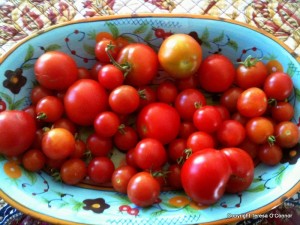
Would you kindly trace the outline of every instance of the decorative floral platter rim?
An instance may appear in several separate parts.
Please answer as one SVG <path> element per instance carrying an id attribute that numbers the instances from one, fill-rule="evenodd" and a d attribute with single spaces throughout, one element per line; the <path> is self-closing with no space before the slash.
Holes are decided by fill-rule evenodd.
<path id="1" fill-rule="evenodd" d="M 0 59 L 0 65 L 17 49 L 24 44 L 32 39 L 57 28 L 77 24 L 91 22 L 100 22 L 111 21 L 121 19 L 141 19 L 145 18 L 152 19 L 201 19 L 209 21 L 223 21 L 229 24 L 238 25 L 245 28 L 248 28 L 271 39 L 283 47 L 285 51 L 289 53 L 291 59 L 295 60 L 294 64 L 299 63 L 294 70 L 299 74 L 299 68 L 300 56 L 296 55 L 290 48 L 275 37 L 264 31 L 240 22 L 208 16 L 198 15 L 174 14 L 170 15 L 162 14 L 140 14 L 136 15 L 127 15 L 107 16 L 68 22 L 56 25 L 40 31 L 26 38 L 16 45 L 4 55 Z M 36 209 L 32 209 L 26 204 L 29 202 L 20 203 L 5 191 L 0 183 L 0 195 L 3 199 L 14 207 L 27 214 L 55 224 L 83 224 L 82 222 L 70 221 L 40 212 Z M 90 213 L 90 204 L 96 204 L 101 205 L 101 211 L 92 211 L 96 213 L 101 213 L 110 207 L 110 202 L 103 198 L 87 199 L 83 199 L 76 201 L 68 191 L 70 187 L 63 185 L 63 189 L 67 191 L 59 194 L 57 199 L 46 199 L 48 205 L 55 201 L 60 201 L 66 204 L 75 204 L 76 207 L 86 208 L 87 213 Z M 296 181 L 292 181 L 292 176 L 288 179 L 293 183 L 286 192 L 281 190 L 281 195 L 257 208 L 241 212 L 245 215 L 252 216 L 264 213 L 276 206 L 280 204 L 286 199 L 294 195 L 300 188 L 300 177 Z M 277 174 L 272 182 L 262 174 L 256 174 L 256 177 L 263 186 L 257 185 L 252 188 L 252 192 L 259 192 L 264 191 L 268 184 L 273 182 L 280 183 L 282 179 L 282 175 L 286 169 L 293 168 L 293 171 L 299 170 L 300 164 L 295 162 L 291 165 L 285 161 L 280 167 L 273 169 L 270 174 Z M 37 182 L 36 180 L 47 187 L 47 183 L 50 178 L 46 175 L 39 173 L 34 175 L 28 174 L 22 170 L 27 180 Z M 233 222 L 243 219 L 242 217 L 229 216 L 213 220 L 205 221 L 205 224 L 221 224 Z M 241 213 L 235 209 L 241 207 L 238 205 L 242 200 L 242 195 L 236 195 L 237 204 L 233 206 L 227 205 L 228 202 L 222 201 L 218 207 L 222 209 L 228 209 L 233 208 L 233 214 Z M 141 222 L 139 216 L 133 217 L 129 217 L 126 214 L 122 220 L 109 220 L 118 224 L 124 224 L 136 221 Z M 197 215 L 192 206 L 192 202 L 188 202 L 184 207 L 174 207 L 178 210 L 187 210 L 187 215 Z M 187 201 L 181 194 L 176 192 L 167 197 L 163 194 L 162 199 L 168 201 L 176 199 Z M 170 204 L 165 206 L 163 202 L 157 204 L 158 213 L 163 213 L 165 207 L 170 211 Z M 228 45 L 232 50 L 237 48 L 234 41 L 230 42 L 226 42 L 224 46 Z M 213 40 L 223 39 L 224 35 L 220 34 Z M 22 188 L 27 188 L 28 184 L 24 182 L 21 184 Z M 201 214 L 207 209 L 199 209 L 199 215 L 206 216 Z M 126 202 L 126 206 L 134 207 L 127 202 L 124 198 L 122 201 Z M 31 48 L 27 53 L 32 57 L 33 53 Z M 0 160 L 0 166 L 4 166 L 5 162 Z M 152 220 L 147 220 L 146 224 L 155 222 Z M 201 220 L 195 219 L 194 223 L 202 222 Z M 104 192 L 109 196 L 113 192 Z M 17 190 L 13 186 L 11 191 Z M 175 222 L 170 217 L 170 222 Z M 254 51 L 252 47 L 249 51 Z M 98 215 L 100 220 L 102 215 Z M 91 190 L 93 193 L 97 190 Z M 119 213 L 122 213 L 119 207 Z M 113 216 L 112 213 L 107 216 Z M 192 221 L 183 219 L 183 221 Z M 132 212 L 133 213 L 138 213 L 138 211 Z M 137 209 L 141 211 L 142 209 Z"/>

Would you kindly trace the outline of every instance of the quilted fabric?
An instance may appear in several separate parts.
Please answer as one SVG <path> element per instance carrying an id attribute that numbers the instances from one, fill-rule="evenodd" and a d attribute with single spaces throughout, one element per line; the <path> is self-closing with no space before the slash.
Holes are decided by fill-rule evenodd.
<path id="1" fill-rule="evenodd" d="M 272 34 L 281 40 L 286 44 L 298 55 L 300 55 L 300 0 L 205 0 L 97 0 L 14 0 L 8 1 L 4 0 L 0 0 L 0 56 L 2 55 L 14 45 L 29 35 L 39 30 L 62 22 L 98 16 L 118 14 L 159 13 L 175 13 L 206 14 L 235 20 L 249 24 L 262 29 Z M 48 223 L 43 222 L 22 214 L 22 213 L 6 204 L 1 198 L 0 200 L 0 224 L 20 225 L 45 225 Z M 263 219 L 257 220 L 239 222 L 238 224 L 299 224 L 300 218 L 300 212 L 299 193 L 278 208 L 274 209 L 274 213 L 294 213 L 293 221 L 267 221 Z"/>

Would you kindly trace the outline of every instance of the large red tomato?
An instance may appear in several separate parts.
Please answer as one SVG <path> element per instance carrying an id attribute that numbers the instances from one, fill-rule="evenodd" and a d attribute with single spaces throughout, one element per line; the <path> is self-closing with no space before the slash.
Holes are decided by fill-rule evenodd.
<path id="1" fill-rule="evenodd" d="M 94 120 L 98 114 L 106 109 L 108 105 L 108 96 L 104 88 L 96 81 L 88 79 L 80 79 L 73 84 L 67 91 L 64 97 L 64 101 L 65 109 L 67 116 L 75 123 L 81 125 L 93 125 Z"/>
<path id="2" fill-rule="evenodd" d="M 177 137 L 180 127 L 180 117 L 175 108 L 165 103 L 151 103 L 143 108 L 140 112 L 137 118 L 137 131 L 141 138 L 152 138 L 156 139 L 160 141 L 164 144 L 168 143 Z"/>
<path id="3" fill-rule="evenodd" d="M 189 77 L 196 73 L 201 63 L 202 59 L 202 49 L 198 42 L 191 36 L 186 34 L 173 34 L 164 40 L 159 50 L 158 55 L 159 60 L 160 64 L 165 71 L 170 75 L 175 78 L 180 79 Z"/>
<path id="4" fill-rule="evenodd" d="M 35 75 L 38 82 L 43 86 L 49 89 L 54 90 L 65 90 L 73 83 L 78 79 L 78 71 L 77 66 L 75 60 L 65 53 L 57 51 L 49 51 L 40 56 L 36 62 L 34 68 Z"/>
<path id="5" fill-rule="evenodd" d="M 208 148 L 196 152 L 191 155 L 185 162 L 182 167 L 181 172 L 181 180 L 183 188 L 186 193 L 191 199 L 197 203 L 207 205 L 213 204 L 219 200 L 223 195 L 225 191 L 226 185 L 230 177 L 231 173 L 231 168 L 229 163 L 224 154 L 219 151 L 212 148 Z"/>
<path id="6" fill-rule="evenodd" d="M 30 116 L 27 112 L 15 110 L 8 111 L 2 111 L 0 114 L 0 154 L 3 154 L 7 156 L 18 156 L 29 148 L 33 141 L 35 137 L 36 129 L 36 123 L 32 116 Z"/>

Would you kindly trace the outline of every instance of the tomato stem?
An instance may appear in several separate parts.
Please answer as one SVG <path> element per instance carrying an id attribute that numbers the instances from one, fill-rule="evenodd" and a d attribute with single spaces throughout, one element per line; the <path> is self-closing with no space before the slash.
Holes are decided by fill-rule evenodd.
<path id="1" fill-rule="evenodd" d="M 257 62 L 261 61 L 261 59 L 255 58 L 253 58 L 250 54 L 243 62 L 239 62 L 239 64 L 241 64 L 245 66 L 247 68 L 255 66 Z"/>
<path id="2" fill-rule="evenodd" d="M 40 113 L 38 113 L 37 117 L 36 115 L 37 120 L 43 120 L 47 119 L 47 117 L 46 113 L 42 112 Z"/>
<path id="3" fill-rule="evenodd" d="M 106 52 L 112 64 L 122 71 L 123 71 L 124 75 L 125 78 L 131 70 L 132 67 L 130 63 L 128 62 L 121 64 L 116 61 L 111 54 L 112 53 L 110 53 L 113 48 L 115 48 L 115 45 L 114 45 L 110 43 L 110 45 L 109 43 L 105 49 Z"/>
<path id="4" fill-rule="evenodd" d="M 270 145 L 270 146 L 274 145 L 274 144 L 276 141 L 276 137 L 274 135 L 270 135 L 268 138 L 268 142 Z"/>

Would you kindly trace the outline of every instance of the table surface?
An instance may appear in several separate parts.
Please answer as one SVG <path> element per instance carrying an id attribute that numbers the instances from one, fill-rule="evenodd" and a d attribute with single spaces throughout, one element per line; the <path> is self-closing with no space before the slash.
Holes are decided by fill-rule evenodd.
<path id="1" fill-rule="evenodd" d="M 0 57 L 17 43 L 32 33 L 44 28 L 60 23 L 68 21 L 99 16 L 119 14 L 152 13 L 187 13 L 192 14 L 209 15 L 236 20 L 242 22 L 255 26 L 272 34 L 289 46 L 299 57 L 300 53 L 300 0 L 283 0 L 279 1 L 271 0 L 185 0 L 51 0 L 47 1 L 41 0 L 14 0 L 8 1 L 4 0 L 0 0 Z M 48 224 L 23 214 L 6 203 L 0 198 L 0 224 L 7 225 L 17 224 L 26 225 Z M 275 213 L 292 213 L 293 217 L 288 221 L 282 221 L 278 220 L 275 224 L 300 224 L 300 191 L 277 208 L 273 209 Z M 242 221 L 237 224 L 269 224 L 272 222 L 262 219 Z"/>

